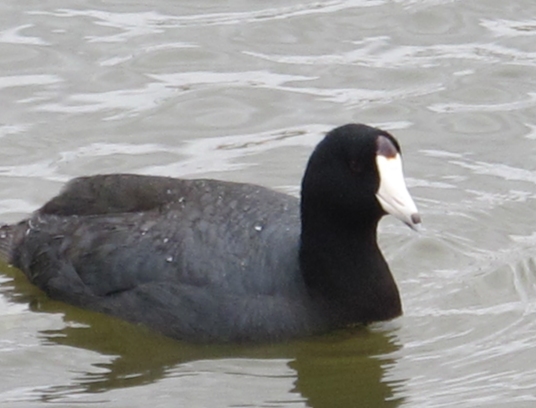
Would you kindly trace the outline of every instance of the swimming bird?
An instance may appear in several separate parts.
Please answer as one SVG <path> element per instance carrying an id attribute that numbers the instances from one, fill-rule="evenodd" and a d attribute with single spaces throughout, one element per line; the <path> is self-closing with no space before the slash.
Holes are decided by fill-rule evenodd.
<path id="1" fill-rule="evenodd" d="M 184 179 L 126 174 L 97 175 L 72 179 L 59 194 L 25 220 L 0 228 L 0 257 L 21 270 L 31 282 L 53 299 L 144 325 L 173 338 L 191 342 L 271 342 L 312 335 L 350 326 L 395 318 L 402 313 L 401 301 L 395 281 L 377 243 L 377 225 L 383 215 L 390 213 L 414 229 L 422 221 L 404 182 L 399 144 L 389 132 L 361 124 L 349 124 L 331 130 L 318 144 L 309 158 L 302 181 L 300 199 L 256 185 L 205 179 Z"/>

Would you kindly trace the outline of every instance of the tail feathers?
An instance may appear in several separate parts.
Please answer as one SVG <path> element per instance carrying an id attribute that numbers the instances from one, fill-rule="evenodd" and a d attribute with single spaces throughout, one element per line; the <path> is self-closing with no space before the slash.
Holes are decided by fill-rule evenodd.
<path id="1" fill-rule="evenodd" d="M 12 255 L 13 251 L 15 230 L 16 225 L 4 225 L 0 227 L 0 260 L 1 260 L 7 263 L 10 263 L 12 259 Z"/>

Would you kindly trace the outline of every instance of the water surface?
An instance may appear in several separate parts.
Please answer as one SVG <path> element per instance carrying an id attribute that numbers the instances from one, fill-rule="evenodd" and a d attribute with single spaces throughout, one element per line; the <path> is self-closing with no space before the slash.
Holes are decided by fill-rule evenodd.
<path id="1" fill-rule="evenodd" d="M 0 269 L 0 404 L 7 407 L 77 406 L 136 407 L 223 407 L 246 406 L 314 407 L 390 406 L 395 407 L 531 407 L 535 404 L 536 264 L 535 260 L 536 120 L 536 5 L 533 1 L 377 0 L 289 1 L 257 2 L 234 0 L 223 3 L 156 0 L 150 3 L 79 1 L 18 2 L 9 0 L 0 4 L 0 91 L 4 102 L 0 114 L 0 220 L 14 223 L 57 193 L 66 180 L 79 175 L 116 172 L 214 178 L 258 183 L 297 195 L 304 164 L 314 144 L 332 127 L 349 122 L 363 122 L 392 130 L 403 146 L 407 182 L 424 218 L 425 230 L 417 235 L 391 218 L 381 222 L 381 244 L 402 292 L 405 315 L 392 322 L 280 345 L 249 347 L 185 345 L 133 326 L 46 299 L 15 270 L 4 265 Z"/>

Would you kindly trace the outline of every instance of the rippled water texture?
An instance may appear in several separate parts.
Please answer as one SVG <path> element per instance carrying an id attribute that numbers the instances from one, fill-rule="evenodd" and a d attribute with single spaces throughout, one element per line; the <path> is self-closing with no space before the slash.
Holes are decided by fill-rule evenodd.
<path id="1" fill-rule="evenodd" d="M 536 211 L 536 2 L 529 0 L 342 0 L 307 2 L 201 1 L 104 2 L 93 0 L 36 2 L 7 0 L 0 3 L 0 89 L 3 103 L 0 112 L 0 221 L 12 222 L 33 211 L 73 176 L 105 172 L 126 172 L 192 177 L 203 176 L 258 183 L 297 195 L 304 163 L 316 142 L 330 127 L 352 121 L 373 124 L 391 130 L 403 144 L 407 181 L 425 220 L 425 230 L 418 235 L 390 218 L 381 223 L 381 243 L 403 295 L 405 315 L 392 322 L 300 342 L 262 347 L 195 347 L 164 339 L 137 327 L 50 301 L 26 282 L 21 273 L 4 265 L 0 269 L 0 406 L 7 407 L 78 406 L 133 407 L 225 407 L 248 406 L 293 407 L 531 407 L 536 405 Z"/>

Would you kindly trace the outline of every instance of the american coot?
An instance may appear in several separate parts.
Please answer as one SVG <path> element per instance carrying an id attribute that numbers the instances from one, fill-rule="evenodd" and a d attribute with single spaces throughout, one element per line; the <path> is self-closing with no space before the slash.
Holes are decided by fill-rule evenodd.
<path id="1" fill-rule="evenodd" d="M 74 179 L 56 196 L 25 221 L 0 228 L 0 252 L 2 257 L 24 272 L 28 279 L 54 299 L 145 325 L 174 338 L 195 342 L 275 341 L 318 333 L 355 324 L 391 319 L 401 314 L 401 303 L 397 287 L 377 244 L 376 236 L 377 224 L 384 214 L 391 213 L 414 229 L 421 221 L 404 183 L 398 142 L 388 133 L 365 125 L 349 124 L 330 131 L 314 150 L 310 158 L 302 181 L 301 200 L 260 186 L 204 179 L 190 180 L 121 174 L 99 175 Z"/>

